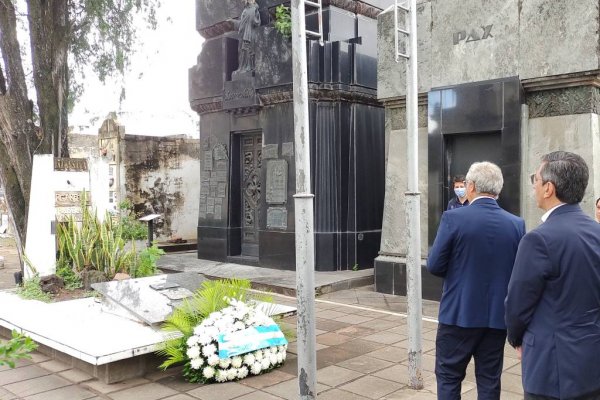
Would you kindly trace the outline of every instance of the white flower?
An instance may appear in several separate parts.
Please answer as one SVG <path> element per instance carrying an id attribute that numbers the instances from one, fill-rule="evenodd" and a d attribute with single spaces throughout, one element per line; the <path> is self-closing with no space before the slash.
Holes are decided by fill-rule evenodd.
<path id="1" fill-rule="evenodd" d="M 236 379 L 238 375 L 238 369 L 236 368 L 229 368 L 231 369 L 227 370 L 227 380 L 231 381 Z"/>
<path id="2" fill-rule="evenodd" d="M 234 368 L 240 368 L 242 365 L 243 360 L 242 359 L 240 356 L 236 356 L 232 358 L 231 363 Z"/>
<path id="3" fill-rule="evenodd" d="M 272 346 L 271 348 L 270 346 L 270 352 L 273 354 L 277 354 L 278 351 L 276 346 Z"/>
<path id="4" fill-rule="evenodd" d="M 213 338 L 211 336 L 207 335 L 203 335 L 198 338 L 198 343 L 203 346 L 205 346 L 209 344 L 213 341 Z"/>
<path id="5" fill-rule="evenodd" d="M 247 376 L 249 372 L 248 367 L 244 366 L 243 366 L 242 367 L 238 369 L 238 379 L 242 379 L 246 377 Z"/>
<path id="6" fill-rule="evenodd" d="M 234 330 L 236 330 L 237 331 L 246 329 L 246 327 L 244 323 L 240 321 L 236 321 L 233 326 Z"/>
<path id="7" fill-rule="evenodd" d="M 251 366 L 256 360 L 256 359 L 253 353 L 249 353 L 245 355 L 244 356 L 243 361 L 245 365 Z"/>
<path id="8" fill-rule="evenodd" d="M 282 356 L 283 361 L 287 360 L 286 359 L 286 353 L 285 351 L 279 354 L 283 355 Z"/>
<path id="9" fill-rule="evenodd" d="M 202 353 L 205 357 L 209 357 L 214 354 L 216 353 L 217 349 L 215 345 L 213 344 L 209 344 L 205 346 L 203 346 Z"/>
<path id="10" fill-rule="evenodd" d="M 272 353 L 269 356 L 269 360 L 271 365 L 276 365 L 277 363 L 277 355 Z"/>
<path id="11" fill-rule="evenodd" d="M 198 342 L 199 339 L 198 336 L 192 335 L 187 340 L 187 346 L 190 347 L 195 346 Z"/>
<path id="12" fill-rule="evenodd" d="M 261 362 L 261 366 L 264 371 L 270 367 L 270 359 L 267 357 L 265 357 Z"/>
<path id="13" fill-rule="evenodd" d="M 227 371 L 220 369 L 219 368 L 216 372 L 215 380 L 218 382 L 225 382 L 227 379 Z"/>
<path id="14" fill-rule="evenodd" d="M 231 363 L 231 359 L 230 358 L 226 358 L 224 359 L 220 359 L 219 362 L 219 367 L 223 369 L 225 369 L 229 367 Z"/>
<path id="15" fill-rule="evenodd" d="M 215 354 L 213 354 L 208 357 L 207 362 L 210 366 L 215 366 L 220 363 L 218 362 L 220 361 L 218 356 Z"/>
<path id="16" fill-rule="evenodd" d="M 209 379 L 213 378 L 215 374 L 215 370 L 213 367 L 209 366 L 208 366 L 204 368 L 202 372 L 203 376 L 207 379 Z"/>
<path id="17" fill-rule="evenodd" d="M 257 362 L 254 363 L 251 368 L 251 373 L 254 375 L 259 375 L 262 369 L 261 363 L 257 361 Z"/>
<path id="18" fill-rule="evenodd" d="M 190 364 L 192 369 L 201 369 L 199 368 L 203 365 L 204 361 L 202 358 L 195 358 L 193 359 L 192 359 Z"/>
<path id="19" fill-rule="evenodd" d="M 200 349 L 199 347 L 194 345 L 188 349 L 186 353 L 189 358 L 192 359 L 198 358 L 200 355 Z"/>
<path id="20" fill-rule="evenodd" d="M 277 360 L 277 364 L 281 364 L 283 361 L 284 360 L 283 355 L 282 353 L 278 353 L 276 356 Z"/>
<path id="21" fill-rule="evenodd" d="M 194 335 L 198 336 L 196 337 L 201 337 L 205 335 L 205 329 L 203 325 L 199 325 L 195 327 L 193 331 Z"/>
<path id="22" fill-rule="evenodd" d="M 263 352 L 260 350 L 258 350 L 254 352 L 255 359 L 258 361 L 261 361 L 263 358 Z"/>

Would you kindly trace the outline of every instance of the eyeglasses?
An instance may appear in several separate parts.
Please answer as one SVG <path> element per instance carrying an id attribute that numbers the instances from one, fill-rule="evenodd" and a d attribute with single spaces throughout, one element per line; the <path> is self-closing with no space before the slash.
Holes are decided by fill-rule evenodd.
<path id="1" fill-rule="evenodd" d="M 535 185 L 535 182 L 538 181 L 537 177 L 535 173 L 534 173 L 530 175 L 530 180 L 532 185 Z M 542 180 L 542 185 L 547 183 L 552 181 L 549 180 L 545 181 L 542 179 L 538 179 L 541 180 Z"/>
<path id="2" fill-rule="evenodd" d="M 530 180 L 532 185 L 534 185 L 537 180 L 536 178 L 536 174 L 534 173 L 530 175 Z"/>

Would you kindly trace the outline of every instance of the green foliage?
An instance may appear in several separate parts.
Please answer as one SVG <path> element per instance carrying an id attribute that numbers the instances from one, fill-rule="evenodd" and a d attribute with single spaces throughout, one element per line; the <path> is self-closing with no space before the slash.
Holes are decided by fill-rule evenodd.
<path id="1" fill-rule="evenodd" d="M 70 40 L 70 51 L 71 59 L 69 63 L 71 68 L 69 81 L 72 97 L 76 98 L 83 91 L 84 75 L 85 66 L 92 66 L 94 71 L 103 83 L 109 77 L 118 74 L 122 75 L 129 64 L 129 57 L 134 51 L 137 40 L 135 29 L 143 20 L 150 28 L 155 29 L 157 25 L 156 10 L 160 5 L 160 0 L 123 0 L 119 1 L 105 0 L 74 0 L 69 3 L 70 8 L 69 13 L 71 33 Z"/>
<path id="2" fill-rule="evenodd" d="M 358 271 L 359 269 L 359 265 L 356 263 L 355 263 L 352 268 L 353 271 Z"/>
<path id="3" fill-rule="evenodd" d="M 133 213 L 133 206 L 129 200 L 124 200 L 119 204 L 120 216 L 120 222 L 122 229 L 122 237 L 126 240 L 145 240 L 148 236 L 148 230 L 147 225 L 138 220 Z"/>
<path id="4" fill-rule="evenodd" d="M 32 339 L 21 334 L 14 330 L 13 330 L 11 339 L 3 343 L 0 342 L 0 366 L 7 365 L 11 368 L 15 368 L 15 362 L 20 359 L 31 359 L 30 352 L 36 349 L 38 346 Z"/>
<path id="5" fill-rule="evenodd" d="M 157 265 L 156 263 L 165 252 L 157 247 L 156 242 L 150 247 L 144 248 L 137 256 L 137 262 L 133 263 L 129 273 L 131 277 L 136 278 L 151 276 L 155 275 L 157 271 Z"/>
<path id="6" fill-rule="evenodd" d="M 85 205 L 85 193 L 82 202 L 82 222 L 76 221 L 73 216 L 67 221 L 58 225 L 57 230 L 59 256 L 58 265 L 63 267 L 61 273 L 73 280 L 71 275 L 77 275 L 86 270 L 97 270 L 103 272 L 107 277 L 111 277 L 120 272 L 128 272 L 136 260 L 135 249 L 125 249 L 126 241 L 123 236 L 123 228 L 119 221 L 115 221 L 107 212 L 103 221 Z M 72 274 L 66 271 L 69 266 L 72 270 Z"/>
<path id="7" fill-rule="evenodd" d="M 66 290 L 74 290 L 82 287 L 82 281 L 79 275 L 72 269 L 70 265 L 66 263 L 66 259 L 62 258 L 57 263 L 56 275 L 63 279 Z"/>
<path id="8" fill-rule="evenodd" d="M 281 34 L 286 38 L 290 38 L 292 33 L 292 26 L 291 21 L 290 8 L 283 5 L 276 6 L 275 20 L 274 25 L 277 31 Z"/>
<path id="9" fill-rule="evenodd" d="M 193 333 L 193 329 L 203 321 L 210 313 L 221 310 L 229 305 L 228 299 L 234 299 L 246 302 L 253 300 L 257 300 L 265 302 L 272 302 L 272 298 L 267 295 L 262 295 L 251 291 L 251 281 L 242 279 L 227 279 L 223 280 L 204 281 L 201 287 L 190 300 L 184 300 L 183 304 L 175 309 L 162 326 L 162 330 L 174 334 L 181 334 L 181 337 L 166 341 L 158 354 L 166 358 L 159 368 L 165 369 L 186 361 L 186 341 Z"/>
<path id="10" fill-rule="evenodd" d="M 36 300 L 46 302 L 50 302 L 51 298 L 50 294 L 42 291 L 40 284 L 40 277 L 37 275 L 35 275 L 29 279 L 24 280 L 21 287 L 17 288 L 17 292 L 22 298 L 30 300 Z"/>

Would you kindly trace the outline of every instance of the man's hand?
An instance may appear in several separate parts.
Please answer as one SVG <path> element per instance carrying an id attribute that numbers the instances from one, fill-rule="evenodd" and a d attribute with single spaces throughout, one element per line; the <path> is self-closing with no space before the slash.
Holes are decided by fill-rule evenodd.
<path id="1" fill-rule="evenodd" d="M 522 358 L 522 347 L 520 346 L 516 347 L 515 350 L 516 350 L 518 355 L 518 359 L 521 360 Z"/>

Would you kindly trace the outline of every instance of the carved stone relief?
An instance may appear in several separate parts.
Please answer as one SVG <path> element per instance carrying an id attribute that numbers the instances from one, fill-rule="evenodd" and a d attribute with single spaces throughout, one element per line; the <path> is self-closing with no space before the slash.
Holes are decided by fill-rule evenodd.
<path id="1" fill-rule="evenodd" d="M 533 118 L 566 115 L 592 113 L 598 114 L 600 110 L 600 89 L 592 86 L 567 87 L 566 88 L 532 92 L 527 94 L 527 104 L 529 107 L 529 117 Z"/>

